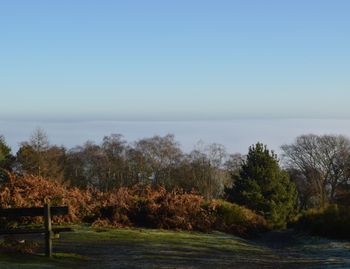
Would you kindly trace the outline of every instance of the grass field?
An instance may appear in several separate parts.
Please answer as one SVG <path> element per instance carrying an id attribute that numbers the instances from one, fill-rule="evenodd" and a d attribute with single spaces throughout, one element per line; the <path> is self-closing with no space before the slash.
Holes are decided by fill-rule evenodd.
<path id="1" fill-rule="evenodd" d="M 269 234 L 256 241 L 247 241 L 237 237 L 217 232 L 208 234 L 159 230 L 137 229 L 95 229 L 78 227 L 74 232 L 62 234 L 60 239 L 54 242 L 55 257 L 50 260 L 41 255 L 0 254 L 0 268 L 79 268 L 211 268 L 289 268 L 349 268 L 350 262 L 346 257 L 350 258 L 349 251 L 345 242 L 338 246 L 337 253 L 334 243 L 323 239 L 299 237 L 289 233 L 277 233 Z"/>

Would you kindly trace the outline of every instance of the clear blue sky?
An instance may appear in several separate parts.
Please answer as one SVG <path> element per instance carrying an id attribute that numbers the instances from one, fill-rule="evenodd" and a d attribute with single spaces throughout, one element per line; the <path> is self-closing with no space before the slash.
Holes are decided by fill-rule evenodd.
<path id="1" fill-rule="evenodd" d="M 291 1 L 272 0 L 212 1 L 163 1 L 132 1 L 80 1 L 76 0 L 44 1 L 11 0 L 0 2 L 0 90 L 1 96 L 0 119 L 43 119 L 144 120 L 223 119 L 253 117 L 324 117 L 329 118 L 350 117 L 350 1 L 295 0 Z"/>

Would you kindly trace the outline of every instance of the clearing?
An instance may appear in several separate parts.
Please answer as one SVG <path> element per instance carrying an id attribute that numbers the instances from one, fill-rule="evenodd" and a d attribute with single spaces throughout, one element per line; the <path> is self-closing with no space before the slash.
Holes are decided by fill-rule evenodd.
<path id="1" fill-rule="evenodd" d="M 246 240 L 230 235 L 218 232 L 207 234 L 192 232 L 182 232 L 162 230 L 142 229 L 97 229 L 77 227 L 75 232 L 63 233 L 60 239 L 54 241 L 54 258 L 50 260 L 41 255 L 5 254 L 0 254 L 0 268 L 9 269 L 20 268 L 29 269 L 52 268 L 183 268 L 240 268 L 244 269 L 253 268 L 293 269 L 298 268 L 325 268 L 329 269 L 350 268 L 350 242 L 330 240 L 318 237 L 304 236 L 291 231 L 271 232 L 254 241 Z"/>

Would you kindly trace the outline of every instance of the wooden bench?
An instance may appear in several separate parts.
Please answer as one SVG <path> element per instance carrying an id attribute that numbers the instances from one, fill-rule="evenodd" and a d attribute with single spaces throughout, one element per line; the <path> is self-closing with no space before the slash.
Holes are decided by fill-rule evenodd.
<path id="1" fill-rule="evenodd" d="M 0 234 L 8 235 L 11 234 L 45 234 L 45 253 L 47 257 L 52 257 L 52 239 L 56 236 L 61 232 L 73 231 L 71 228 L 52 228 L 51 219 L 52 216 L 64 215 L 68 215 L 68 207 L 65 206 L 61 207 L 52 207 L 48 204 L 45 204 L 44 207 L 22 208 L 5 208 L 7 209 L 0 208 L 0 217 L 12 218 L 23 217 L 27 217 L 44 216 L 44 229 L 22 229 L 0 230 Z"/>

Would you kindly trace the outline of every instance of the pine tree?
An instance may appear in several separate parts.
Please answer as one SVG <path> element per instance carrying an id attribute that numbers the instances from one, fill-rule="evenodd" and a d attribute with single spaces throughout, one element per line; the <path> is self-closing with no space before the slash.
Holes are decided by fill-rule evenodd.
<path id="1" fill-rule="evenodd" d="M 11 170 L 14 162 L 14 157 L 11 153 L 11 149 L 6 143 L 5 139 L 1 134 L 0 136 L 0 169 Z"/>
<path id="2" fill-rule="evenodd" d="M 281 228 L 285 226 L 287 221 L 294 215 L 296 206 L 297 194 L 295 186 L 290 180 L 288 174 L 279 167 L 279 162 L 275 153 L 267 149 L 268 146 L 258 143 L 250 147 L 246 160 L 243 162 L 238 175 L 233 175 L 233 179 L 234 183 L 233 187 L 227 190 L 230 200 L 241 205 L 243 205 L 263 215 L 269 222 L 273 226 L 277 228 Z"/>

